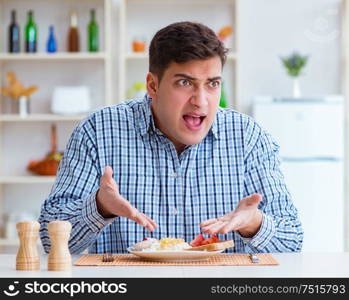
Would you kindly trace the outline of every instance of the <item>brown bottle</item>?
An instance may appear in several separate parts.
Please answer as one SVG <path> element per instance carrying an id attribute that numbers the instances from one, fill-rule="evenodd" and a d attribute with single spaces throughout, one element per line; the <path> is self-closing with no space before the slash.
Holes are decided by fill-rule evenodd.
<path id="1" fill-rule="evenodd" d="M 72 12 L 70 16 L 71 22 L 71 24 L 69 29 L 68 40 L 68 51 L 71 52 L 79 52 L 80 50 L 80 46 L 79 37 L 77 16 L 76 12 Z"/>

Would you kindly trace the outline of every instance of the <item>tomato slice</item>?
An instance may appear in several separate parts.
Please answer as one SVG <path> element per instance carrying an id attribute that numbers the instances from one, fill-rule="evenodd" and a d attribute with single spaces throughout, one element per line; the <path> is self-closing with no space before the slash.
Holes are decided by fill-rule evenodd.
<path id="1" fill-rule="evenodd" d="M 219 238 L 215 235 L 212 236 L 206 240 L 208 245 L 209 244 L 220 242 Z"/>
<path id="2" fill-rule="evenodd" d="M 205 239 L 203 235 L 202 234 L 202 233 L 198 234 L 190 243 L 190 244 L 193 248 L 194 247 L 200 246 L 201 244 Z"/>
<path id="3" fill-rule="evenodd" d="M 210 244 L 220 242 L 219 238 L 215 235 L 214 235 L 209 238 L 205 239 L 201 232 L 200 234 L 196 236 L 194 240 L 190 242 L 190 244 L 192 247 L 196 247 L 198 246 Z"/>

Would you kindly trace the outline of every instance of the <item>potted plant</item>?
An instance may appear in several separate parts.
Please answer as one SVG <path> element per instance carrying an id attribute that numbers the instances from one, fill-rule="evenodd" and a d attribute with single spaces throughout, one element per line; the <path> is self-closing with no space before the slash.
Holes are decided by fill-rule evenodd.
<path id="1" fill-rule="evenodd" d="M 29 112 L 29 98 L 31 94 L 38 90 L 38 86 L 34 85 L 27 88 L 25 88 L 21 82 L 17 80 L 17 78 L 14 72 L 8 72 L 6 78 L 8 85 L 7 87 L 0 87 L 0 95 L 8 96 L 13 104 L 14 104 L 16 113 L 19 113 L 21 117 L 26 117 Z"/>
<path id="2" fill-rule="evenodd" d="M 287 57 L 281 57 L 282 62 L 284 66 L 287 70 L 288 75 L 292 77 L 293 79 L 293 97 L 298 98 L 302 95 L 301 94 L 299 84 L 299 80 L 298 78 L 301 74 L 302 69 L 304 68 L 308 60 L 308 56 L 303 56 L 301 55 L 296 52 L 293 53 Z"/>

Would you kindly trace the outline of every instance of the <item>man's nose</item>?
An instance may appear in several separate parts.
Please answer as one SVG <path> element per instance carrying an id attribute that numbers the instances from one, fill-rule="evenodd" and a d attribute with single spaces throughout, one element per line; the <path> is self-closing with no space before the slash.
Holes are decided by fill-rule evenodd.
<path id="1" fill-rule="evenodd" d="M 191 103 L 194 105 L 198 107 L 201 107 L 207 105 L 207 96 L 205 90 L 202 88 L 197 88 L 191 98 Z"/>

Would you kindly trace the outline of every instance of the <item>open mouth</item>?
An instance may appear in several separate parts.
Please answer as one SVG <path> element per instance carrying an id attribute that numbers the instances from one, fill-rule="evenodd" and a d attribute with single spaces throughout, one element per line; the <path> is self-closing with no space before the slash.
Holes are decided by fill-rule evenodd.
<path id="1" fill-rule="evenodd" d="M 201 129 L 201 124 L 202 126 L 203 120 L 207 117 L 205 116 L 187 115 L 183 115 L 183 119 L 186 126 L 189 130 L 191 130 L 195 131 Z"/>

